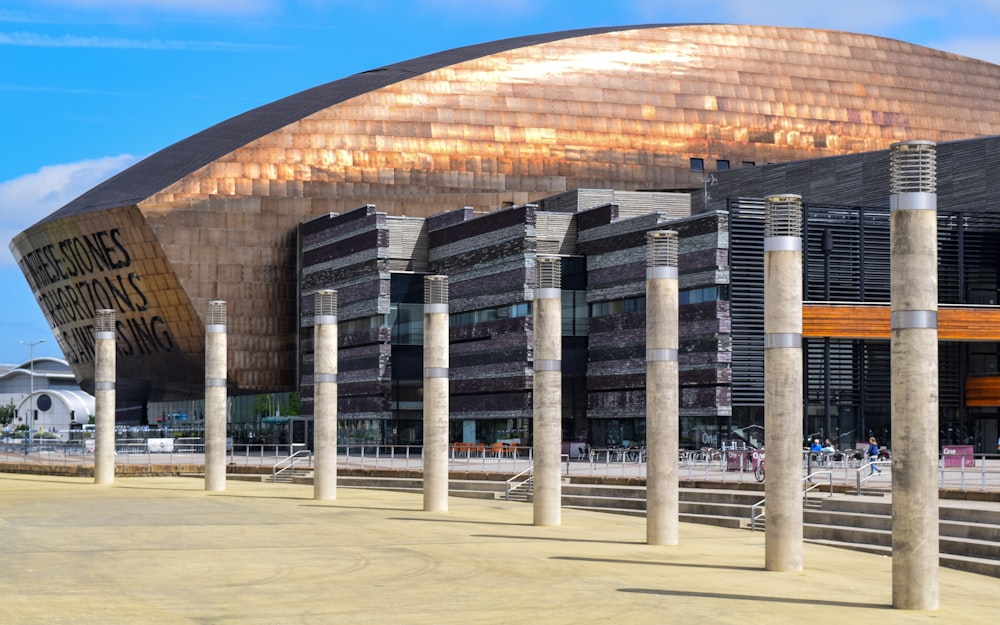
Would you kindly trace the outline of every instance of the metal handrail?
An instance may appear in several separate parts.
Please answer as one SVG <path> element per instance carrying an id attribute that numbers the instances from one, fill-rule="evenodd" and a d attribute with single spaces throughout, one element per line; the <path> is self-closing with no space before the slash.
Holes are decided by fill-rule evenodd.
<path id="1" fill-rule="evenodd" d="M 821 483 L 813 483 L 812 477 L 824 474 L 828 476 L 829 492 L 830 497 L 834 496 L 833 481 L 833 470 L 821 470 L 810 474 L 803 478 L 803 483 L 807 485 L 803 492 L 803 502 L 807 501 L 807 496 L 809 492 L 821 486 Z"/>
<path id="2" fill-rule="evenodd" d="M 296 462 L 304 456 L 311 460 L 312 451 L 307 449 L 298 451 L 283 459 L 274 464 L 272 468 L 272 482 L 276 482 L 279 475 L 286 471 L 294 469 Z M 288 466 L 281 466 L 285 464 Z"/>
<path id="3" fill-rule="evenodd" d="M 756 523 L 758 519 L 763 517 L 766 512 L 765 505 L 766 497 L 757 502 L 751 506 L 751 531 L 756 531 Z M 760 508 L 762 510 L 759 514 L 755 511 Z"/>
<path id="4" fill-rule="evenodd" d="M 824 474 L 828 476 L 829 494 L 832 497 L 834 493 L 833 484 L 833 472 L 830 470 L 822 470 L 810 474 L 803 479 L 803 483 L 805 487 L 803 491 L 803 503 L 807 502 L 807 497 L 809 492 L 823 485 L 819 483 L 812 483 L 812 477 Z M 765 507 L 766 497 L 751 505 L 750 515 L 751 531 L 756 531 L 757 520 L 765 516 L 766 509 L 758 513 L 757 510 Z"/>
<path id="5" fill-rule="evenodd" d="M 505 500 L 509 502 L 511 493 L 529 484 L 533 481 L 533 465 L 513 476 L 505 481 Z M 516 482 L 525 475 L 528 474 L 527 478 L 520 482 Z"/>
<path id="6" fill-rule="evenodd" d="M 860 497 L 863 483 L 872 478 L 876 474 L 869 468 L 873 465 L 881 466 L 885 464 L 890 464 L 892 461 L 879 461 L 875 460 L 867 463 L 856 469 L 856 494 Z M 867 476 L 861 477 L 865 469 L 869 469 L 869 474 Z"/>

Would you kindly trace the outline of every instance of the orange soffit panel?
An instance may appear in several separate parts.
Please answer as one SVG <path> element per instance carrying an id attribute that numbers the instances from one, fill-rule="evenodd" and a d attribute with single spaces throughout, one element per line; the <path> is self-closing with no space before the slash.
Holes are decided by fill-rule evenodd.
<path id="1" fill-rule="evenodd" d="M 891 311 L 888 305 L 825 305 L 803 304 L 803 336 L 809 338 L 890 339 L 891 327 Z M 938 312 L 938 338 L 944 341 L 1000 341 L 1000 308 L 967 308 L 941 308 Z"/>
<path id="2" fill-rule="evenodd" d="M 985 407 L 1000 406 L 1000 376 L 984 376 L 978 377 L 967 378 L 965 382 L 965 388 L 966 406 Z"/>

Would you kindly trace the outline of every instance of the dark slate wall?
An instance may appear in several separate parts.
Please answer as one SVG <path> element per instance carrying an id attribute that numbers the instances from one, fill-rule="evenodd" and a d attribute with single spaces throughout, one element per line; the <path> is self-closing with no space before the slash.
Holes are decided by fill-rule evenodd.
<path id="1" fill-rule="evenodd" d="M 302 397 L 302 415 L 312 415 L 314 345 L 312 329 L 313 293 L 321 289 L 337 289 L 338 320 L 343 321 L 389 313 L 390 277 L 388 262 L 389 235 L 385 214 L 377 212 L 372 205 L 340 215 L 328 215 L 300 225 L 301 293 L 301 338 L 300 390 Z M 367 329 L 339 335 L 338 374 L 338 413 L 353 419 L 385 419 L 390 417 L 391 347 L 389 330 Z"/>
<path id="2" fill-rule="evenodd" d="M 670 222 L 654 215 L 612 222 L 616 211 L 608 206 L 580 213 L 578 224 L 578 250 L 587 256 L 588 276 L 588 302 L 599 302 L 645 294 L 645 233 L 655 229 L 673 229 L 679 233 L 679 286 L 682 290 L 729 284 L 728 219 L 724 213 L 712 213 Z M 590 322 L 588 376 L 588 416 L 592 418 L 645 417 L 645 318 L 644 311 L 593 317 Z M 680 416 L 684 417 L 723 416 L 731 414 L 730 323 L 728 300 L 682 305 L 679 311 Z"/>
<path id="3" fill-rule="evenodd" d="M 495 308 L 525 302 L 531 296 L 534 273 L 532 258 L 535 251 L 534 229 L 536 210 L 533 206 L 520 206 L 477 216 L 467 210 L 454 211 L 428 220 L 429 258 L 432 271 L 449 276 L 449 311 L 455 313 Z M 450 331 L 450 407 L 452 420 L 478 419 L 521 418 L 531 415 L 532 359 L 532 325 L 529 317 L 518 317 L 452 327 Z"/>

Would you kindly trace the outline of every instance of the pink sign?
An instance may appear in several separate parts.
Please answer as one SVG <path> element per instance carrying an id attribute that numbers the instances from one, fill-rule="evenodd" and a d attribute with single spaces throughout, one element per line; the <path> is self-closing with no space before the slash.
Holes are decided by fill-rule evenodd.
<path id="1" fill-rule="evenodd" d="M 973 446 L 969 445 L 947 445 L 942 447 L 942 452 L 944 463 L 944 467 L 962 467 L 964 462 L 964 466 L 969 467 L 975 467 L 975 462 Z"/>

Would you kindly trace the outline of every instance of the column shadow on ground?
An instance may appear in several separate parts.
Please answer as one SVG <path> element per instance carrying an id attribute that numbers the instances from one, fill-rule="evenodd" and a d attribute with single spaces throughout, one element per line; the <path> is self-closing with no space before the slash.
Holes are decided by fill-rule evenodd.
<path id="1" fill-rule="evenodd" d="M 555 556 L 551 559 L 611 564 L 644 565 L 713 569 L 743 571 L 764 571 L 763 567 L 732 565 L 702 564 L 661 561 L 650 561 L 586 557 L 574 556 Z M 631 543 L 634 544 L 646 544 L 644 543 Z"/>
<path id="2" fill-rule="evenodd" d="M 407 517 L 390 517 L 385 520 L 404 521 L 415 521 L 437 523 L 472 524 L 479 525 L 495 525 L 513 527 L 524 527 L 525 523 L 515 522 L 481 521 L 471 520 L 450 519 L 430 518 Z"/>
<path id="3" fill-rule="evenodd" d="M 487 535 L 476 535 L 475 538 L 492 538 L 508 540 L 531 540 L 557 542 L 580 543 L 610 544 L 631 545 L 639 546 L 647 543 L 636 541 L 626 541 L 587 539 L 579 539 L 559 537 L 525 536 L 501 535 Z M 529 524 L 518 524 L 521 526 L 532 526 Z"/>
<path id="4" fill-rule="evenodd" d="M 856 602 L 771 596 L 767 596 L 752 594 L 743 595 L 730 593 L 697 592 L 693 591 L 635 588 L 620 588 L 617 592 L 693 598 L 759 602 L 765 602 L 823 606 L 846 608 L 877 609 L 893 610 L 892 605 L 864 602 Z"/>

